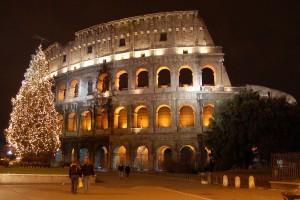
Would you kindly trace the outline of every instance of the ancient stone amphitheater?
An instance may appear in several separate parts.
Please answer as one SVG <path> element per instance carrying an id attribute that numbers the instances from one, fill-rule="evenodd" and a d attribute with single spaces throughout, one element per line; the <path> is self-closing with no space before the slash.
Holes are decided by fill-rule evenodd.
<path id="1" fill-rule="evenodd" d="M 207 150 L 202 145 L 202 136 L 208 128 L 213 114 L 215 104 L 237 93 L 243 88 L 252 88 L 264 96 L 277 96 L 286 95 L 289 101 L 294 101 L 293 97 L 279 91 L 259 86 L 232 87 L 227 73 L 223 64 L 224 54 L 221 47 L 215 45 L 203 21 L 196 11 L 177 11 L 150 14 L 117 20 L 101 24 L 76 32 L 74 40 L 65 45 L 55 43 L 46 49 L 46 53 L 49 60 L 51 75 L 55 77 L 56 87 L 56 104 L 63 126 L 61 138 L 62 142 L 62 148 L 57 154 L 57 159 L 67 164 L 73 159 L 78 159 L 82 162 L 88 156 L 94 163 L 95 167 L 101 169 L 116 169 L 119 164 L 129 165 L 138 170 L 164 170 L 175 164 L 197 168 L 206 165 Z"/>

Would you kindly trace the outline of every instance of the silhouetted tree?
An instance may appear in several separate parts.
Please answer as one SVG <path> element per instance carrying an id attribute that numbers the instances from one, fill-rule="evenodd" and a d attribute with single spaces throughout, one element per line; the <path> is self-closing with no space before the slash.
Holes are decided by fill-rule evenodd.
<path id="1" fill-rule="evenodd" d="M 258 93 L 248 90 L 244 90 L 237 95 L 217 105 L 211 125 L 211 129 L 207 134 L 205 140 L 205 144 L 212 149 L 216 162 L 217 169 L 228 169 L 234 167 L 246 168 L 250 165 L 253 158 L 253 148 L 257 148 L 259 156 L 261 160 L 269 161 L 271 153 L 278 152 L 300 151 L 300 110 L 298 105 L 294 104 L 290 104 L 283 98 L 269 98 L 261 97 Z"/>

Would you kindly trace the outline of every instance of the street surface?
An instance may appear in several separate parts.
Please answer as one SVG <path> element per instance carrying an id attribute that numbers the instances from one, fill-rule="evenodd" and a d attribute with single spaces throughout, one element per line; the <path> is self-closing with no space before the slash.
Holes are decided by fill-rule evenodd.
<path id="1" fill-rule="evenodd" d="M 149 200 L 229 200 L 281 200 L 282 198 L 279 190 L 275 190 L 259 188 L 255 189 L 245 189 L 225 188 L 221 186 L 209 185 L 201 185 L 199 181 L 195 180 L 189 180 L 179 177 L 171 177 L 158 175 L 138 174 L 134 174 L 127 178 L 120 179 L 116 173 L 107 173 L 99 175 L 101 182 L 93 185 L 91 185 L 90 191 L 86 194 L 84 194 L 81 188 L 77 194 L 70 194 L 70 185 L 46 184 L 18 185 L 0 185 L 0 200 L 82 200 Z"/>

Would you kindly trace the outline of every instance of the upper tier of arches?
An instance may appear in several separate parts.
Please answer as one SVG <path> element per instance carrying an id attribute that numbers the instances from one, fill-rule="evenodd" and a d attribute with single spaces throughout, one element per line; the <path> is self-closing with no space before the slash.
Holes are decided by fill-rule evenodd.
<path id="1" fill-rule="evenodd" d="M 216 66 L 210 65 L 206 65 L 202 67 L 198 67 L 187 65 L 183 65 L 175 68 L 168 66 L 160 66 L 152 68 L 145 66 L 138 66 L 133 69 L 128 67 L 123 67 L 113 70 L 110 72 L 98 72 L 92 74 L 84 75 L 83 78 L 80 76 L 68 77 L 69 80 L 63 79 L 57 82 L 56 87 L 56 98 L 58 103 L 63 102 L 67 99 L 72 99 L 77 97 L 91 95 L 97 93 L 105 93 L 110 91 L 127 92 L 134 92 L 136 90 L 150 90 L 155 88 L 160 89 L 166 89 L 173 90 L 177 88 L 187 91 L 202 91 L 201 87 L 209 87 L 220 86 L 221 75 L 218 71 Z"/>

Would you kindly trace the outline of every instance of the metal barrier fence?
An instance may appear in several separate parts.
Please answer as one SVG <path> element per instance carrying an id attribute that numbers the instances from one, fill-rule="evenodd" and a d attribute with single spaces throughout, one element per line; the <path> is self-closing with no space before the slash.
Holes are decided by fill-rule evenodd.
<path id="1" fill-rule="evenodd" d="M 275 153 L 277 154 L 272 154 L 271 159 L 272 172 L 272 176 L 273 178 L 278 180 L 283 179 L 299 179 L 300 177 L 300 153 Z"/>

